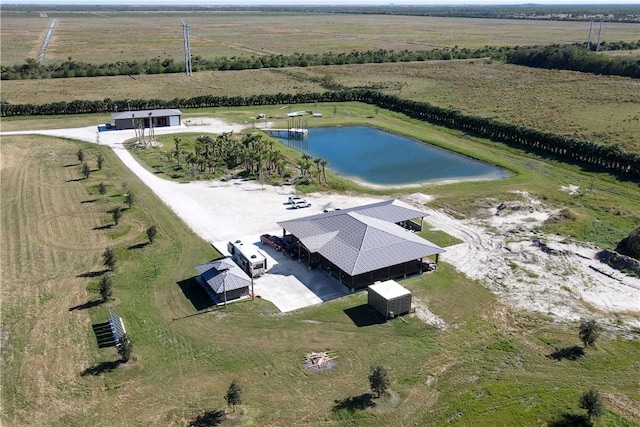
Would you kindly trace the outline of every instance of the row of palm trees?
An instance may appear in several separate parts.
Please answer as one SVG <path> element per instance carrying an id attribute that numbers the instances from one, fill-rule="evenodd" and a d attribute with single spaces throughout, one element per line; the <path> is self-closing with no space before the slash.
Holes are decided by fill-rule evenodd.
<path id="1" fill-rule="evenodd" d="M 352 90 L 329 91 L 321 93 L 271 94 L 232 97 L 205 95 L 187 99 L 175 99 L 166 101 L 154 99 L 129 101 L 134 109 L 176 108 L 231 107 L 261 105 L 294 104 L 325 102 L 362 102 L 404 114 L 410 117 L 472 134 L 518 147 L 534 150 L 543 155 L 547 154 L 571 162 L 586 164 L 605 170 L 629 175 L 636 178 L 640 177 L 640 154 L 627 151 L 616 145 L 604 145 L 591 141 L 586 141 L 500 121 L 494 119 L 464 114 L 454 109 L 434 106 L 428 103 L 409 100 L 370 89 L 350 89 Z M 109 112 L 116 105 L 123 107 L 128 101 L 105 101 L 77 101 L 39 105 L 27 104 L 18 105 L 2 104 L 2 116 L 90 113 Z M 251 166 L 262 163 L 265 159 L 256 158 L 250 160 Z M 76 109 L 81 104 L 82 110 Z M 235 156 L 241 155 L 233 152 Z"/>
<path id="2" fill-rule="evenodd" d="M 326 168 L 328 161 L 319 157 L 313 159 L 311 155 L 305 153 L 301 157 L 298 162 L 298 167 L 300 171 L 301 177 L 304 179 L 312 179 L 311 169 L 315 163 L 317 171 L 316 177 L 317 176 L 318 184 L 327 183 L 326 174 Z"/>

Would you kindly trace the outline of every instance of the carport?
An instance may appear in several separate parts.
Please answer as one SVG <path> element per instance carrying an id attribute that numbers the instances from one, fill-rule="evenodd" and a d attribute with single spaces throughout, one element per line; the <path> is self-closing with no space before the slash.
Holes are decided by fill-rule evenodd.
<path id="1" fill-rule="evenodd" d="M 340 211 L 336 211 L 277 223 L 284 228 L 284 238 L 291 241 L 290 252 L 310 269 L 319 267 L 352 289 L 361 289 L 374 282 L 407 277 L 414 274 L 420 274 L 427 270 L 425 258 L 435 256 L 435 263 L 443 249 L 389 220 L 409 221 L 407 215 L 426 215 L 426 213 L 397 205 L 391 201 Z M 292 234 L 286 236 L 287 230 Z"/>

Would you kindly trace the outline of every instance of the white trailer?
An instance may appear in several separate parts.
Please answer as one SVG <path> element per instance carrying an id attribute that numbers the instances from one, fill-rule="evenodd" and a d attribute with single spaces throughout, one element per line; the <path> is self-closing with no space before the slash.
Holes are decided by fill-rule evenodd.
<path id="1" fill-rule="evenodd" d="M 244 245 L 239 239 L 233 242 L 229 241 L 227 247 L 229 253 L 236 264 L 251 277 L 258 277 L 267 271 L 267 260 L 265 256 L 259 252 L 255 246 L 251 244 Z"/>

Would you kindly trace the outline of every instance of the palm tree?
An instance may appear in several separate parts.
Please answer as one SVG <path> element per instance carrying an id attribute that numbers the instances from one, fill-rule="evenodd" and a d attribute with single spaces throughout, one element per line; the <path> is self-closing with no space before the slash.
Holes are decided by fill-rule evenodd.
<path id="1" fill-rule="evenodd" d="M 149 123 L 150 127 L 149 134 L 149 145 L 151 145 L 152 144 L 154 139 L 155 139 L 155 136 L 153 124 L 152 112 L 149 112 Z"/>
<path id="2" fill-rule="evenodd" d="M 328 163 L 328 161 L 324 159 L 321 159 L 320 164 L 322 167 L 322 173 L 325 184 L 327 183 L 326 174 L 325 168 Z"/>
<path id="3" fill-rule="evenodd" d="M 320 163 L 322 159 L 318 157 L 319 158 L 315 158 L 313 161 L 316 165 L 317 171 L 318 183 L 321 184 L 320 166 Z"/>
<path id="4" fill-rule="evenodd" d="M 180 145 L 181 139 L 176 137 L 174 140 L 175 148 L 173 154 L 174 152 L 174 156 L 176 159 L 178 166 L 180 166 Z"/>

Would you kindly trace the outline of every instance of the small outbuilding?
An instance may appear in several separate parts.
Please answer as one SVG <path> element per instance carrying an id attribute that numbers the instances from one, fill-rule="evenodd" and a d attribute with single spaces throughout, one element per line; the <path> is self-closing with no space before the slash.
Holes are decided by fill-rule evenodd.
<path id="1" fill-rule="evenodd" d="M 153 125 L 154 128 L 172 126 L 179 126 L 181 122 L 182 111 L 175 109 L 154 109 L 152 110 L 141 110 L 120 112 L 111 114 L 112 120 L 115 127 L 120 130 L 127 129 L 134 129 L 140 127 L 141 121 L 144 125 L 144 128 L 149 128 Z"/>
<path id="2" fill-rule="evenodd" d="M 388 280 L 383 282 L 374 284 L 368 287 L 368 304 L 381 314 L 388 319 L 411 312 L 411 301 L 412 295 L 410 291 L 402 286 L 394 280 Z"/>
<path id="3" fill-rule="evenodd" d="M 219 303 L 248 296 L 252 282 L 251 278 L 230 258 L 224 258 L 198 265 L 195 267 L 199 274 L 197 280 L 214 302 Z"/>

